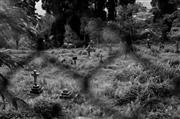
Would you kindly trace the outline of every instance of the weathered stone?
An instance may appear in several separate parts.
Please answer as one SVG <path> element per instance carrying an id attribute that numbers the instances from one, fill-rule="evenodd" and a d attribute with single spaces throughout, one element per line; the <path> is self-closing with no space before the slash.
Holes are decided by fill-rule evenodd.
<path id="1" fill-rule="evenodd" d="M 38 73 L 37 72 L 35 69 L 31 75 L 34 77 L 34 84 L 30 92 L 30 93 L 35 94 L 41 94 L 43 92 L 42 88 L 38 85 L 37 84 L 37 76 L 40 74 Z"/>
<path id="2" fill-rule="evenodd" d="M 71 99 L 72 97 L 72 92 L 67 89 L 63 89 L 60 94 L 60 98 L 63 99 Z"/>

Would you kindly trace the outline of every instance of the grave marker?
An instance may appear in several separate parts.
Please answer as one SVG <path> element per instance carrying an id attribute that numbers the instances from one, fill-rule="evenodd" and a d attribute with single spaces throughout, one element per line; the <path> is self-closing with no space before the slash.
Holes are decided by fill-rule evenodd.
<path id="1" fill-rule="evenodd" d="M 148 37 L 147 42 L 147 46 L 150 50 L 151 48 L 150 39 Z"/>
<path id="2" fill-rule="evenodd" d="M 87 51 L 89 58 L 91 54 L 91 48 L 89 44 L 88 47 L 87 46 L 86 50 Z"/>
<path id="3" fill-rule="evenodd" d="M 38 74 L 37 70 L 33 70 L 33 73 L 31 74 L 34 78 L 34 84 L 30 92 L 30 93 L 35 94 L 41 94 L 42 93 L 42 89 L 41 88 L 37 83 L 37 77 L 39 76 L 39 72 Z"/>
<path id="4" fill-rule="evenodd" d="M 60 94 L 60 99 L 71 99 L 72 97 L 72 92 L 65 88 L 65 89 L 62 90 Z"/>
<path id="5" fill-rule="evenodd" d="M 77 56 L 73 56 L 75 57 L 72 57 L 73 63 L 74 64 L 76 65 L 77 61 L 76 63 L 77 59 Z"/>

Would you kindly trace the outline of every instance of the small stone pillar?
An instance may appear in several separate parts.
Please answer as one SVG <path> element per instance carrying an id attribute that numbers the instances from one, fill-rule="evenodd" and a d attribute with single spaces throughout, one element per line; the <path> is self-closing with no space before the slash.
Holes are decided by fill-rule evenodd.
<path id="1" fill-rule="evenodd" d="M 150 39 L 147 39 L 147 46 L 150 50 L 151 48 Z"/>

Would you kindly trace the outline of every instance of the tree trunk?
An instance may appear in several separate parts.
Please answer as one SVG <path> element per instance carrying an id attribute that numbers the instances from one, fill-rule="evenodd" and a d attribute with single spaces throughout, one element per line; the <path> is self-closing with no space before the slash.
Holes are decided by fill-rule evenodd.
<path id="1" fill-rule="evenodd" d="M 96 0 L 95 7 L 95 13 L 96 15 L 94 16 L 99 17 L 103 20 L 106 20 L 106 12 L 104 11 L 105 7 L 106 0 L 98 0 L 97 2 Z"/>
<path id="2" fill-rule="evenodd" d="M 114 20 L 116 16 L 116 9 L 115 9 L 117 5 L 117 0 L 109 0 L 107 4 L 108 14 L 108 20 Z"/>

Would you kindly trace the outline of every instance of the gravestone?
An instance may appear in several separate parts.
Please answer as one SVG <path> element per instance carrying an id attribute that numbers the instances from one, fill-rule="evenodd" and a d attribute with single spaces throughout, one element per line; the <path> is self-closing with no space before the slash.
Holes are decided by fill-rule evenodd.
<path id="1" fill-rule="evenodd" d="M 91 47 L 91 45 L 88 45 L 86 49 L 87 52 L 89 57 L 91 56 L 91 52 L 95 52 L 96 51 L 94 47 Z"/>
<path id="2" fill-rule="evenodd" d="M 89 44 L 88 47 L 87 46 L 86 50 L 87 51 L 89 58 L 91 54 L 91 48 Z"/>
<path id="3" fill-rule="evenodd" d="M 77 56 L 73 56 L 75 57 L 72 57 L 73 63 L 74 64 L 76 65 L 77 61 Z"/>
<path id="4" fill-rule="evenodd" d="M 61 92 L 59 97 L 61 98 L 59 99 L 71 99 L 72 97 L 72 92 L 67 89 L 63 89 Z"/>
<path id="5" fill-rule="evenodd" d="M 151 48 L 150 39 L 147 39 L 147 46 L 150 50 Z"/>
<path id="6" fill-rule="evenodd" d="M 37 78 L 39 75 L 40 74 L 36 71 L 38 70 L 34 70 L 32 74 L 31 74 L 34 78 L 34 84 L 30 92 L 32 94 L 41 94 L 43 91 L 41 87 L 37 84 Z"/>

